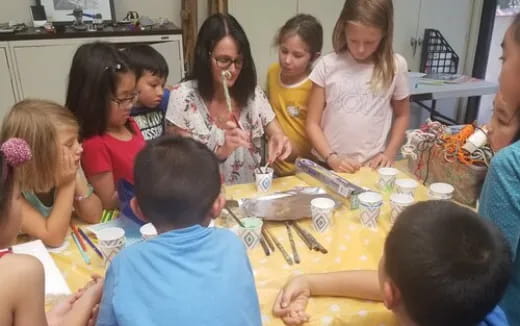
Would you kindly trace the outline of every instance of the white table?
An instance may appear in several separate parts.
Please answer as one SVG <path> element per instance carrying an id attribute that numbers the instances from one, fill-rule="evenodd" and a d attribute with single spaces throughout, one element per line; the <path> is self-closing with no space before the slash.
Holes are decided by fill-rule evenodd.
<path id="1" fill-rule="evenodd" d="M 436 101 L 442 99 L 467 97 L 470 98 L 484 95 L 493 94 L 497 91 L 498 87 L 496 83 L 478 79 L 472 79 L 468 81 L 460 83 L 437 83 L 421 79 L 419 73 L 411 72 L 409 79 L 411 95 L 410 100 L 416 103 L 423 108 L 430 112 L 430 117 L 434 120 L 440 118 L 448 122 L 456 124 L 459 122 L 436 111 Z M 464 123 L 471 123 L 473 119 L 467 109 Z M 431 101 L 431 105 L 425 104 L 424 101 Z"/>

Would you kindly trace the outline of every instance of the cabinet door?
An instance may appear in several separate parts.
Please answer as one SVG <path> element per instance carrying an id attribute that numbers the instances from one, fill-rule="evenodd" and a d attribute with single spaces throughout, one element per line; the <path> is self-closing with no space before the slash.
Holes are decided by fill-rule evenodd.
<path id="1" fill-rule="evenodd" d="M 270 64 L 278 60 L 277 52 L 277 48 L 272 46 L 275 35 L 280 27 L 291 17 L 297 13 L 297 0 L 264 0 L 260 1 L 256 0 L 229 0 L 229 11 L 239 22 L 245 31 L 250 43 L 253 57 L 256 67 L 259 85 L 265 87 L 267 70 Z"/>
<path id="2" fill-rule="evenodd" d="M 63 105 L 65 101 L 69 72 L 73 56 L 79 44 L 72 44 L 38 46 L 26 46 L 14 47 L 14 54 L 20 80 L 20 94 L 22 98 L 40 98 L 54 101 Z"/>
<path id="3" fill-rule="evenodd" d="M 11 79 L 7 57 L 7 48 L 0 48 L 0 124 L 4 116 L 15 103 L 14 88 Z"/>
<path id="4" fill-rule="evenodd" d="M 439 30 L 459 57 L 459 72 L 463 71 L 471 27 L 471 23 L 474 1 L 472 0 L 422 0 L 421 5 L 418 29 L 418 36 L 424 38 L 424 29 L 431 28 Z M 420 49 L 418 46 L 418 50 L 414 60 L 418 68 L 420 61 Z"/>
<path id="5" fill-rule="evenodd" d="M 417 31 L 419 20 L 419 15 L 421 0 L 393 0 L 394 10 L 394 26 L 393 45 L 394 51 L 402 55 L 407 61 L 410 70 L 417 71 L 418 68 L 418 64 L 414 58 L 414 49 L 411 43 L 412 39 L 417 40 Z M 421 49 L 417 45 L 415 57 L 420 56 Z"/>
<path id="6" fill-rule="evenodd" d="M 333 51 L 332 42 L 332 38 L 333 30 L 342 10 L 345 0 L 328 0 L 324 1 L 308 0 L 299 0 L 298 7 L 298 12 L 301 13 L 310 14 L 316 17 L 321 23 L 323 27 L 323 46 L 322 53 L 325 54 Z"/>

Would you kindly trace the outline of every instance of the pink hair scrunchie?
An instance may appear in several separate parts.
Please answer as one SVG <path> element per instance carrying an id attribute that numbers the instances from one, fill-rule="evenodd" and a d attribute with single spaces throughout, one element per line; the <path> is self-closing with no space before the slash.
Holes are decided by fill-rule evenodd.
<path id="1" fill-rule="evenodd" d="M 5 163 L 12 167 L 16 167 L 31 159 L 32 157 L 31 149 L 25 140 L 18 138 L 11 138 L 6 141 L 0 146 L 0 151 L 3 155 L 5 159 Z"/>

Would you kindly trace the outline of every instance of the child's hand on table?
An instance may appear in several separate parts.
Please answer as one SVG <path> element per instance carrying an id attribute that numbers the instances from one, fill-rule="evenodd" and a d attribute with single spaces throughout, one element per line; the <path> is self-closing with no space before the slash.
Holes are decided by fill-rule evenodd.
<path id="1" fill-rule="evenodd" d="M 303 324 L 309 320 L 309 315 L 304 312 L 311 294 L 310 286 L 305 276 L 298 276 L 289 281 L 283 289 L 281 289 L 277 297 L 273 306 L 273 315 L 281 318 L 286 325 L 294 326 Z"/>
<path id="2" fill-rule="evenodd" d="M 354 159 L 348 158 L 344 156 L 340 155 L 332 155 L 328 160 L 327 164 L 336 172 L 345 173 L 354 173 L 360 170 L 361 164 L 357 161 Z"/>
<path id="3" fill-rule="evenodd" d="M 376 155 L 366 164 L 370 167 L 370 168 L 375 169 L 382 167 L 388 167 L 392 166 L 394 160 L 390 158 L 394 156 L 392 156 L 385 153 L 380 153 Z"/>

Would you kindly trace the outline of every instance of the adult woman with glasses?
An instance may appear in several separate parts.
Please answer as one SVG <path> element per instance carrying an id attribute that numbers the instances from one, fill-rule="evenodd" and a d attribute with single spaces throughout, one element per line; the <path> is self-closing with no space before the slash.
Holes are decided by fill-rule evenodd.
<path id="1" fill-rule="evenodd" d="M 199 31 L 195 51 L 195 58 L 192 73 L 188 80 L 175 87 L 171 93 L 166 118 L 169 123 L 168 132 L 191 137 L 206 144 L 216 155 L 221 162 L 221 171 L 226 184 L 253 182 L 254 178 L 254 169 L 258 167 L 261 160 L 260 152 L 262 138 L 265 134 L 267 141 L 267 161 L 271 163 L 277 159 L 285 159 L 291 152 L 290 143 L 281 130 L 266 96 L 257 84 L 257 77 L 248 39 L 239 23 L 232 15 L 216 14 L 207 18 Z M 227 91 L 224 86 L 229 89 L 229 98 L 226 98 Z"/>

